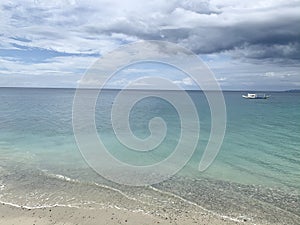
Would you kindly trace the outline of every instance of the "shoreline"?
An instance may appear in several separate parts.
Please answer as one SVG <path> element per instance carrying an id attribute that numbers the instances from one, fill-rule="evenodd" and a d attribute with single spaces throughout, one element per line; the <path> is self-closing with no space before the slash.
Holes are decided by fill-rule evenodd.
<path id="1" fill-rule="evenodd" d="M 159 224 L 183 224 L 181 225 L 200 224 L 225 225 L 236 224 L 240 224 L 240 222 L 235 222 L 227 220 L 223 218 L 218 218 L 206 212 L 197 215 L 193 215 L 189 217 L 185 216 L 179 216 L 171 218 L 147 214 L 141 211 L 139 212 L 135 212 L 119 208 L 105 208 L 101 209 L 97 208 L 86 208 L 62 206 L 55 206 L 31 208 L 24 206 L 19 206 L 8 203 L 0 203 L 0 224 L 29 225 L 45 225 L 54 224 L 77 225 L 98 225 L 100 221 L 103 224 L 124 224 L 137 225 L 144 224 L 142 225 Z"/>
<path id="2" fill-rule="evenodd" d="M 21 167 L 13 168 L 7 167 L 1 168 L 4 180 L 0 181 L 1 192 L 0 199 L 0 224 L 7 225 L 27 225 L 64 224 L 68 225 L 119 224 L 180 224 L 184 225 L 199 224 L 225 225 L 230 224 L 295 224 L 300 215 L 297 206 L 298 193 L 287 193 L 281 190 L 265 188 L 253 185 L 246 185 L 206 178 L 196 179 L 178 176 L 153 186 L 141 187 L 120 186 L 101 179 L 96 182 L 89 182 L 59 174 L 53 174 L 31 168 L 24 169 L 23 163 Z"/>

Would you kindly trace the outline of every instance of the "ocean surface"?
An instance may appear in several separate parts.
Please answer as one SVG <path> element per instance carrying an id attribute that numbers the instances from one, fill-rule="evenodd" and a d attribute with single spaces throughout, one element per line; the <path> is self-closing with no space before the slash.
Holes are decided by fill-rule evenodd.
<path id="1" fill-rule="evenodd" d="M 210 167 L 204 172 L 198 171 L 198 165 L 209 138 L 211 123 L 210 109 L 204 94 L 199 91 L 189 91 L 188 94 L 195 104 L 199 116 L 200 126 L 200 137 L 196 150 L 184 168 L 167 181 L 143 187 L 133 187 L 117 184 L 103 178 L 90 168 L 83 158 L 76 144 L 72 124 L 72 107 L 75 89 L 0 88 L 0 199 L 1 203 L 30 207 L 40 207 L 52 205 L 66 205 L 72 207 L 117 207 L 129 210 L 142 210 L 146 212 L 161 215 L 166 212 L 170 214 L 200 208 L 232 220 L 260 224 L 300 224 L 300 204 L 299 200 L 300 176 L 300 93 L 270 92 L 271 97 L 266 100 L 247 100 L 240 97 L 245 92 L 224 92 L 227 114 L 227 125 L 224 140 L 219 153 Z M 149 157 L 130 152 L 117 139 L 111 125 L 110 111 L 118 90 L 107 90 L 102 92 L 102 96 L 97 103 L 95 119 L 97 131 L 103 142 L 119 160 L 134 164 L 152 164 L 171 154 L 180 136 L 180 117 L 169 103 L 159 98 L 149 97 L 137 103 L 132 110 L 129 120 L 133 133 L 141 139 L 149 136 L 148 123 L 151 118 L 161 116 L 167 125 L 166 137 L 156 151 Z M 139 95 L 142 91 L 132 91 L 132 95 Z M 113 198 L 117 193 L 121 198 Z M 196 131 L 190 130 L 191 135 Z"/>

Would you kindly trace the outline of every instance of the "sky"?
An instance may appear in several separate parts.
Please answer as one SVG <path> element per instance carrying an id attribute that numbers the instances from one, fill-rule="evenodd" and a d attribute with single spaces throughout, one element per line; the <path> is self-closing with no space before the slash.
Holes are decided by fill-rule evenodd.
<path id="1" fill-rule="evenodd" d="M 223 90 L 277 90 L 300 89 L 300 0 L 261 0 L 253 1 L 227 0 L 170 0 L 166 1 L 158 0 L 147 1 L 135 0 L 103 0 L 99 1 L 87 0 L 55 0 L 51 1 L 39 0 L 1 0 L 0 5 L 0 87 L 77 87 L 79 81 L 89 67 L 95 63 L 99 58 L 123 45 L 143 40 L 159 40 L 172 42 L 192 51 L 204 61 L 215 75 L 216 79 Z M 133 75 L 138 71 L 141 76 L 145 76 L 154 69 L 138 65 L 137 68 L 130 68 L 124 71 L 120 79 L 115 84 L 132 79 Z M 193 89 L 193 81 L 171 72 L 165 76 L 171 77 L 175 84 L 179 84 L 188 89 Z"/>

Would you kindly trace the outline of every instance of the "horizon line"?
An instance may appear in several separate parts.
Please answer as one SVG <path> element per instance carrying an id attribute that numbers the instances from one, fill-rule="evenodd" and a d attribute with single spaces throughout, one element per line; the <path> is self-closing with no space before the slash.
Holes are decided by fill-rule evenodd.
<path id="1" fill-rule="evenodd" d="M 285 92 L 296 91 L 300 92 L 300 89 L 296 89 L 278 90 L 249 90 L 251 89 L 241 90 L 224 89 L 218 90 L 210 90 L 192 89 L 182 89 L 182 91 L 216 91 L 235 92 Z M 75 89 L 86 90 L 99 90 L 101 89 L 99 88 L 88 88 L 68 87 L 35 87 L 13 86 L 0 86 L 0 88 L 11 88 L 30 89 L 72 89 L 77 90 Z M 117 88 L 104 88 L 100 90 L 109 90 L 107 91 L 119 90 L 138 91 L 177 91 L 179 90 L 171 89 L 142 89 L 136 88 L 138 89 L 129 88 L 131 89 Z"/>

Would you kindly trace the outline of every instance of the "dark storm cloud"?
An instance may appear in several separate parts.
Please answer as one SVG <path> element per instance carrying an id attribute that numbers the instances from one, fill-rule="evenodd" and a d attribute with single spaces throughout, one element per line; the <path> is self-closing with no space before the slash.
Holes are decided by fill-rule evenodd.
<path id="1" fill-rule="evenodd" d="M 97 4 L 89 1 L 72 1 L 66 0 L 62 6 L 55 3 L 46 3 L 39 1 L 35 5 L 16 3 L 7 3 L 2 6 L 4 18 L 12 18 L 5 24 L 21 28 L 16 33 L 26 32 L 26 34 L 15 38 L 24 38 L 31 39 L 33 47 L 43 47 L 37 45 L 40 40 L 49 40 L 49 46 L 43 46 L 59 51 L 89 52 L 94 46 L 94 39 L 109 39 L 113 42 L 116 37 L 123 43 L 141 39 L 145 40 L 164 40 L 178 43 L 199 54 L 217 53 L 227 51 L 231 52 L 233 56 L 251 59 L 278 59 L 295 60 L 299 59 L 300 25 L 300 0 L 287 1 L 279 0 L 260 0 L 253 2 L 231 0 L 227 1 L 215 0 L 180 0 L 143 2 L 136 0 L 122 2 L 118 1 L 97 1 Z M 68 43 L 79 42 L 86 43 L 78 48 L 63 48 L 62 41 Z"/>
<path id="2" fill-rule="evenodd" d="M 279 59 L 294 60 L 299 58 L 300 53 L 299 49 L 300 35 L 300 3 L 292 0 L 289 4 L 277 2 L 276 6 L 272 6 L 272 1 L 266 1 L 270 4 L 263 7 L 259 7 L 254 4 L 245 6 L 241 5 L 222 5 L 214 4 L 214 1 L 201 1 L 196 5 L 186 3 L 191 1 L 183 1 L 187 4 L 179 4 L 171 1 L 166 10 L 156 11 L 150 8 L 148 12 L 144 14 L 138 12 L 139 8 L 131 14 L 122 17 L 112 18 L 105 23 L 97 26 L 92 26 L 87 29 L 88 32 L 110 35 L 116 33 L 136 37 L 140 39 L 165 40 L 181 44 L 199 54 L 216 53 L 226 51 L 232 51 L 233 55 L 253 59 Z"/>

